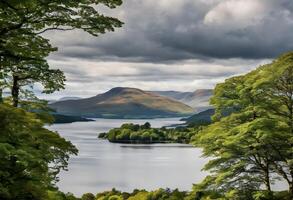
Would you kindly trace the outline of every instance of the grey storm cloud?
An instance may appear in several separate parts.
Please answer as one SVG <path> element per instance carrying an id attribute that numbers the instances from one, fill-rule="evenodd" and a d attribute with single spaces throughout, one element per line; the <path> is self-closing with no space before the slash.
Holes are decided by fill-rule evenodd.
<path id="1" fill-rule="evenodd" d="M 293 0 L 125 0 L 122 6 L 112 10 L 104 7 L 98 7 L 102 13 L 118 18 L 125 23 L 123 27 L 109 33 L 103 34 L 96 38 L 81 31 L 49 32 L 45 34 L 51 41 L 54 46 L 58 47 L 58 51 L 49 57 L 49 63 L 54 68 L 59 68 L 64 71 L 67 78 L 65 91 L 58 92 L 48 98 L 57 98 L 61 96 L 92 96 L 118 86 L 135 87 L 147 90 L 170 90 L 191 91 L 202 88 L 212 88 L 218 83 L 231 76 L 245 73 L 262 64 L 267 63 L 277 56 L 293 49 Z"/>
<path id="2" fill-rule="evenodd" d="M 292 35 L 293 27 L 293 5 L 292 0 L 181 0 L 125 0 L 123 6 L 112 10 L 100 9 L 110 15 L 117 17 L 126 23 L 122 28 L 118 29 L 113 33 L 109 33 L 105 35 L 101 35 L 98 39 L 78 31 L 63 34 L 51 33 L 50 37 L 59 48 L 60 52 L 54 55 L 56 57 L 69 57 L 90 59 L 113 60 L 139 62 L 164 62 L 190 59 L 229 58 L 250 58 L 254 59 L 265 58 L 272 58 L 282 53 L 293 49 L 293 39 Z"/>

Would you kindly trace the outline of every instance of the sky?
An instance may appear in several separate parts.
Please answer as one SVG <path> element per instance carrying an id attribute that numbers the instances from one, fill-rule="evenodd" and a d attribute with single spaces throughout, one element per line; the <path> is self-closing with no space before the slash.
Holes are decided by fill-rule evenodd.
<path id="1" fill-rule="evenodd" d="M 52 68 L 58 68 L 64 71 L 67 78 L 66 89 L 48 96 L 52 99 L 66 96 L 90 97 L 106 91 L 114 87 L 133 87 L 148 90 L 166 90 L 193 91 L 197 89 L 213 88 L 217 84 L 232 76 L 246 73 L 260 65 L 268 63 L 274 58 L 285 52 L 293 50 L 293 0 L 124 0 L 123 5 L 112 10 L 102 6 L 98 8 L 104 14 L 118 18 L 125 23 L 122 28 L 117 29 L 113 32 L 95 37 L 81 31 L 51 32 L 45 34 L 59 50 L 51 55 L 48 59 Z"/>

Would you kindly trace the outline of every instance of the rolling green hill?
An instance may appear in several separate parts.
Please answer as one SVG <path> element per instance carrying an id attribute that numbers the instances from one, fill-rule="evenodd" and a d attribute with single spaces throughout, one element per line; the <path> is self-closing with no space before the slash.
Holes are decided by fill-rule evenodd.
<path id="1" fill-rule="evenodd" d="M 215 109 L 209 109 L 195 114 L 187 118 L 180 119 L 182 120 L 180 121 L 185 121 L 186 123 L 187 124 L 191 126 L 204 125 L 206 125 L 212 123 L 212 117 L 215 113 Z M 228 116 L 237 110 L 235 109 L 226 109 L 226 110 L 222 112 L 223 117 L 224 116 Z"/>
<path id="2" fill-rule="evenodd" d="M 195 125 L 193 126 L 199 125 L 203 125 L 210 124 L 212 122 L 211 117 L 214 115 L 215 111 L 214 109 L 210 109 L 203 111 L 199 113 L 195 114 L 188 118 L 182 119 L 182 121 L 187 121 L 185 122 L 189 125 Z"/>
<path id="3" fill-rule="evenodd" d="M 151 92 L 147 92 L 139 89 L 131 88 L 127 88 L 117 87 L 119 88 L 114 88 L 107 92 L 90 98 L 57 102 L 50 104 L 50 107 L 56 110 L 57 113 L 67 115 L 71 115 L 87 117 L 116 118 L 144 118 L 167 117 L 187 116 L 192 114 L 194 110 L 193 108 L 170 98 L 161 96 Z"/>

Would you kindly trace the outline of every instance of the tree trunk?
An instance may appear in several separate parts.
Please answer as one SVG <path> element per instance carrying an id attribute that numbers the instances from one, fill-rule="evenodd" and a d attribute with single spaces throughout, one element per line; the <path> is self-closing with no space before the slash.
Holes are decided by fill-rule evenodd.
<path id="1" fill-rule="evenodd" d="M 289 195 L 290 199 L 293 199 L 293 180 L 290 184 L 289 182 Z"/>
<path id="2" fill-rule="evenodd" d="M 2 67 L 2 59 L 0 56 L 0 103 L 3 103 L 3 90 L 2 83 L 3 85 L 2 81 L 4 80 L 4 73 Z"/>
<path id="3" fill-rule="evenodd" d="M 20 90 L 18 82 L 19 80 L 18 81 L 18 76 L 13 76 L 13 84 L 11 92 L 13 101 L 13 105 L 14 107 L 18 107 L 19 101 L 19 88 Z"/>
<path id="4" fill-rule="evenodd" d="M 267 181 L 265 181 L 266 189 L 267 191 L 271 192 L 271 190 L 270 181 L 265 180 Z"/>
<path id="5" fill-rule="evenodd" d="M 266 170 L 265 173 L 265 182 L 266 188 L 270 193 L 271 191 L 270 178 L 269 174 L 269 170 Z"/>
<path id="6" fill-rule="evenodd" d="M 3 93 L 2 95 L 3 91 L 2 88 L 1 90 L 0 88 L 0 104 L 3 103 Z"/>

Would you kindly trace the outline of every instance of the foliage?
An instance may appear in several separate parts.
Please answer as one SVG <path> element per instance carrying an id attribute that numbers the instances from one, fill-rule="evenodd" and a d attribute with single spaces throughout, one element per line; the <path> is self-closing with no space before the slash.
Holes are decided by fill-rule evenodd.
<path id="1" fill-rule="evenodd" d="M 36 199 L 76 199 L 71 195 L 65 195 L 58 192 L 46 192 L 54 189 L 59 171 L 66 169 L 69 156 L 77 153 L 77 149 L 70 143 L 55 133 L 44 128 L 45 122 L 51 122 L 46 104 L 36 99 L 31 89 L 37 82 L 43 86 L 43 92 L 50 93 L 64 88 L 65 77 L 62 71 L 55 69 L 50 69 L 46 59 L 48 55 L 57 49 L 41 34 L 51 30 L 67 30 L 80 29 L 94 36 L 104 33 L 122 25 L 122 23 L 117 19 L 99 14 L 97 6 L 102 5 L 113 8 L 122 4 L 121 0 L 83 0 L 79 1 L 55 0 L 24 0 L 20 1 L 10 0 L 2 0 L 0 4 L 0 181 L 0 198 L 4 200 L 9 199 L 17 200 Z M 3 103 L 2 91 L 7 88 L 11 90 L 11 97 L 13 106 L 18 108 L 20 99 L 23 94 L 21 108 L 17 109 Z M 36 110 L 37 114 L 29 113 Z"/>
<path id="2" fill-rule="evenodd" d="M 87 194 L 83 194 L 81 198 L 81 200 L 95 200 L 95 195 L 94 195 L 91 193 L 85 193 Z"/>
<path id="3" fill-rule="evenodd" d="M 34 60 L 43 59 L 47 54 L 57 49 L 51 47 L 48 40 L 42 37 L 40 34 L 51 30 L 66 30 L 81 29 L 95 36 L 96 36 L 107 31 L 113 31 L 115 27 L 119 27 L 123 24 L 117 19 L 100 14 L 97 8 L 98 5 L 104 5 L 110 8 L 114 8 L 122 3 L 121 0 L 84 0 L 80 1 L 54 0 L 44 0 L 40 1 L 30 0 L 17 1 L 13 0 L 0 1 L 0 16 L 1 20 L 0 25 L 0 48 L 1 46 L 0 56 L 4 56 L 7 60 Z"/>
<path id="4" fill-rule="evenodd" d="M 185 197 L 187 197 L 188 192 L 181 192 L 176 189 L 177 190 L 164 189 L 160 189 L 153 191 L 149 192 L 145 190 L 135 190 L 131 193 L 123 193 L 114 189 L 112 191 L 100 193 L 97 194 L 96 197 L 97 200 L 172 200 L 185 199 Z"/>
<path id="5" fill-rule="evenodd" d="M 44 37 L 43 33 L 54 30 L 67 30 L 80 29 L 94 36 L 105 33 L 107 31 L 114 31 L 114 28 L 121 27 L 122 23 L 117 19 L 103 15 L 98 12 L 98 6 L 103 5 L 110 8 L 114 8 L 123 2 L 120 0 L 87 0 L 77 1 L 57 0 L 44 0 L 40 1 L 30 0 L 17 1 L 13 0 L 0 1 L 0 94 L 1 92 L 0 101 L 2 98 L 2 90 L 6 88 L 11 88 L 11 95 L 13 98 L 13 105 L 17 108 L 19 100 L 19 96 L 22 91 L 21 88 L 28 85 L 32 87 L 36 83 L 42 84 L 44 88 L 43 92 L 50 93 L 64 88 L 64 84 L 65 78 L 62 71 L 55 69 L 50 69 L 46 59 L 48 55 L 58 49 L 51 45 L 49 40 Z"/>
<path id="6" fill-rule="evenodd" d="M 233 200 L 244 199 L 240 196 L 241 192 L 239 191 L 232 191 L 224 195 L 220 194 L 219 192 L 213 191 L 201 190 L 203 191 L 195 190 L 191 192 L 180 191 L 176 189 L 175 190 L 165 189 L 158 189 L 153 191 L 139 190 L 135 189 L 134 191 L 130 193 L 117 191 L 116 189 L 112 189 L 112 191 L 106 191 L 95 195 L 91 193 L 87 193 L 78 198 L 69 193 L 65 194 L 61 192 L 55 191 L 49 191 L 49 200 L 84 200 L 82 199 L 91 200 L 91 199 L 98 200 Z M 266 191 L 258 191 L 252 196 L 251 200 L 289 200 L 288 192 L 282 191 L 284 192 L 274 192 L 269 198 Z M 246 200 L 250 200 L 249 198 L 243 198 Z"/>
<path id="7" fill-rule="evenodd" d="M 275 179 L 282 177 L 289 185 L 289 193 L 293 196 L 292 174 L 293 135 L 293 53 L 292 52 L 282 56 L 270 64 L 262 66 L 248 74 L 228 79 L 223 83 L 217 85 L 214 92 L 211 102 L 215 108 L 214 122 L 194 137 L 194 144 L 203 148 L 204 156 L 213 157 L 213 159 L 203 168 L 210 171 L 212 175 L 206 178 L 204 188 L 207 190 L 214 190 L 224 195 L 233 196 L 237 196 L 237 199 L 273 199 L 273 195 L 271 191 L 271 186 Z M 261 190 L 261 186 L 266 186 L 266 192 L 256 192 Z M 227 110 L 233 110 L 229 115 L 225 114 Z M 277 173 L 279 176 L 272 176 Z"/>
<path id="8" fill-rule="evenodd" d="M 24 0 L 20 1 L 10 0 L 2 0 L 0 4 L 0 181 L 0 198 L 4 200 L 9 199 L 17 200 L 36 199 L 75 199 L 72 194 L 65 195 L 53 189 L 58 178 L 57 176 L 60 170 L 66 170 L 69 156 L 77 153 L 77 149 L 69 142 L 55 133 L 44 128 L 45 123 L 51 123 L 53 118 L 49 116 L 49 111 L 45 102 L 39 101 L 31 89 L 36 83 L 42 84 L 44 93 L 51 93 L 64 88 L 65 77 L 62 71 L 55 69 L 50 69 L 46 59 L 52 52 L 57 50 L 42 33 L 52 30 L 67 30 L 80 29 L 94 36 L 104 33 L 122 25 L 118 19 L 102 15 L 98 11 L 98 4 L 113 8 L 122 4 L 121 0 L 83 0 L 79 1 L 55 0 Z M 13 107 L 19 107 L 19 101 L 22 100 L 20 109 L 14 108 L 3 103 L 2 91 L 7 88 L 11 90 L 11 98 Z"/>
<path id="9" fill-rule="evenodd" d="M 66 169 L 69 157 L 72 154 L 76 154 L 77 150 L 71 143 L 62 138 L 56 133 L 43 128 L 44 124 L 35 114 L 26 112 L 25 110 L 15 108 L 1 103 L 0 108 L 0 177 L 1 181 L 0 186 L 0 195 L 1 199 L 13 200 L 22 199 L 45 199 L 47 190 L 54 187 L 54 184 L 58 179 L 57 175 L 61 169 Z"/>
<path id="10" fill-rule="evenodd" d="M 185 120 L 187 124 L 192 127 L 196 126 L 200 126 L 207 125 L 211 124 L 212 120 L 211 118 L 214 114 L 214 109 L 210 109 L 197 113 L 188 118 L 183 119 L 184 122 Z"/>
<path id="11" fill-rule="evenodd" d="M 65 76 L 64 76 L 63 72 L 57 69 L 50 69 L 48 64 L 44 61 L 38 62 L 34 61 L 33 63 L 19 63 L 16 65 L 10 67 L 6 75 L 6 79 L 8 79 L 7 84 L 8 82 L 8 87 L 11 87 L 11 92 L 13 99 L 14 106 L 18 106 L 18 103 L 20 95 L 19 94 L 20 92 L 24 94 L 29 89 L 22 89 L 26 86 L 31 86 L 32 89 L 35 83 L 40 83 L 43 87 L 43 93 L 47 93 L 47 94 L 64 89 Z"/>
<path id="12" fill-rule="evenodd" d="M 135 124 L 129 123 L 131 124 L 123 124 L 120 128 L 116 128 L 112 129 L 107 133 L 103 133 L 99 134 L 99 138 L 107 139 L 111 142 L 124 143 L 189 143 L 191 138 L 201 127 L 188 127 L 190 128 L 184 127 L 179 127 L 170 129 L 164 128 L 151 128 L 151 126 L 148 122 L 142 125 Z"/>
<path id="13" fill-rule="evenodd" d="M 123 2 L 120 0 L 88 0 L 74 1 L 58 0 L 59 1 L 46 0 L 41 1 L 25 0 L 21 1 L 9 0 L 7 1 L 1 1 L 0 7 L 1 11 L 1 30 L 1 34 L 6 34 L 20 29 L 24 30 L 24 34 L 29 32 L 40 31 L 38 33 L 53 29 L 54 30 L 81 29 L 91 34 L 96 36 L 100 33 L 104 33 L 106 31 L 113 31 L 114 27 L 118 27 L 121 26 L 121 22 L 115 18 L 104 16 L 97 11 L 96 6 L 102 4 L 110 8 L 114 8 Z"/>
<path id="14" fill-rule="evenodd" d="M 69 193 L 65 194 L 62 192 L 55 190 L 50 190 L 46 193 L 48 193 L 47 198 L 46 200 L 80 200 L 80 198 L 75 197 L 73 194 Z"/>

